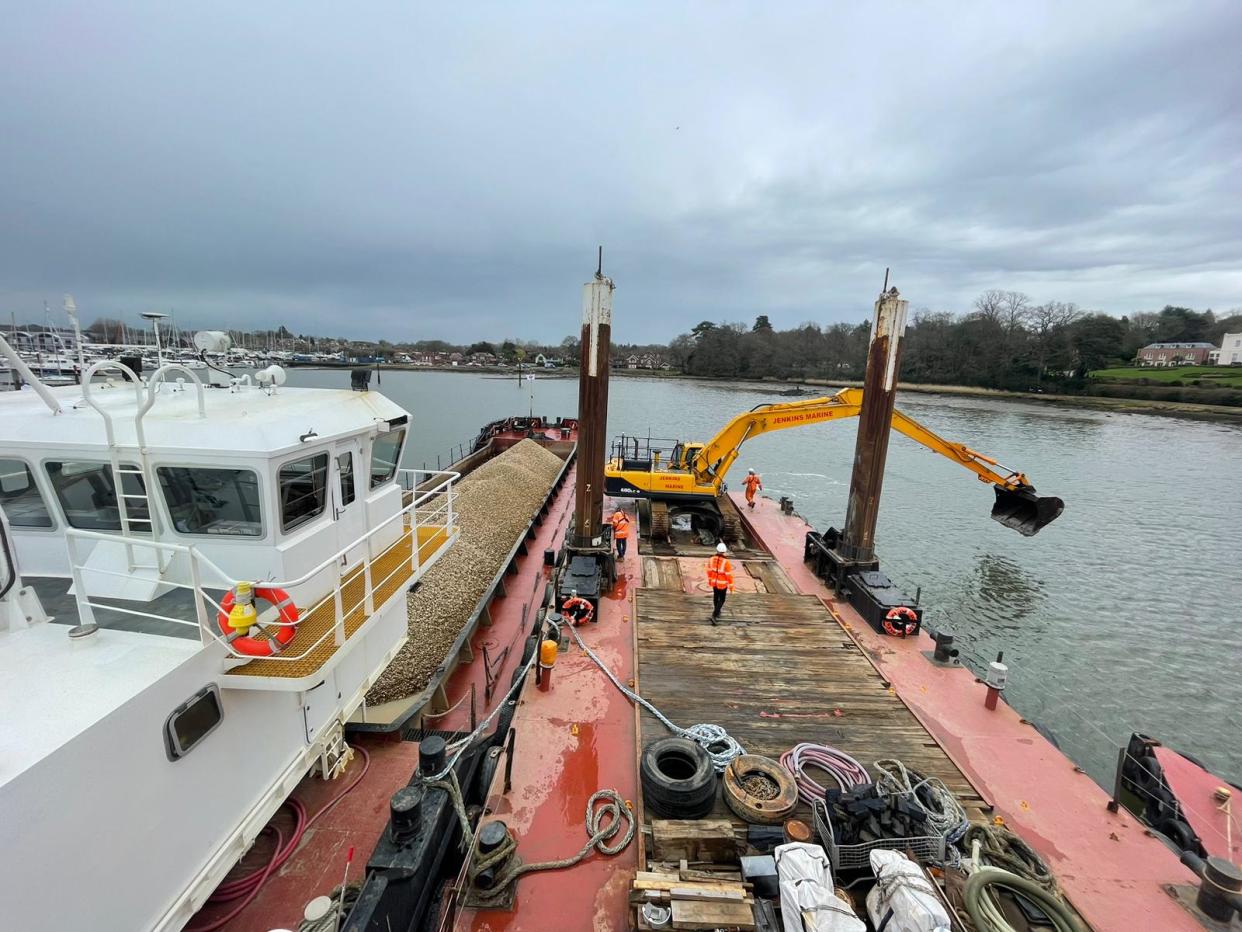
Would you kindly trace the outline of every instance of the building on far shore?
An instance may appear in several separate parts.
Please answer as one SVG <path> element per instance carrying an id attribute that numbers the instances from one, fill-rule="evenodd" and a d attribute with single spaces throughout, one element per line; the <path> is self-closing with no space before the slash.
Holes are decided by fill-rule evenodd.
<path id="1" fill-rule="evenodd" d="M 1159 342 L 1150 344 L 1139 350 L 1138 357 L 1138 366 L 1146 366 L 1161 367 L 1187 365 L 1205 365 L 1208 361 L 1209 354 L 1217 348 L 1213 344 L 1205 342 Z"/>
<path id="2" fill-rule="evenodd" d="M 1242 332 L 1237 333 L 1227 333 L 1223 336 L 1220 349 L 1216 352 L 1217 358 L 1214 362 L 1219 365 L 1242 365 Z"/>

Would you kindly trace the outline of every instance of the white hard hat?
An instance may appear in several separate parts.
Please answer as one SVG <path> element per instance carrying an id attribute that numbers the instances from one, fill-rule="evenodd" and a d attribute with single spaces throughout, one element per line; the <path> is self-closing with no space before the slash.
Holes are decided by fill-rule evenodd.
<path id="1" fill-rule="evenodd" d="M 716 548 L 717 552 L 722 554 L 727 552 L 727 545 L 723 542 L 718 543 Z"/>
<path id="2" fill-rule="evenodd" d="M 754 474 L 754 469 L 748 469 L 748 473 L 750 474 Z"/>

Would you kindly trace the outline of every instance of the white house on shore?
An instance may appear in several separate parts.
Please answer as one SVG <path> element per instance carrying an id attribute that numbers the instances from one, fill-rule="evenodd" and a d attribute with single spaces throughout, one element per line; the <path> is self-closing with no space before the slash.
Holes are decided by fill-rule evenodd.
<path id="1" fill-rule="evenodd" d="M 1223 335 L 1220 348 L 1217 353 L 1216 365 L 1242 365 L 1242 332 L 1238 333 L 1227 333 Z"/>

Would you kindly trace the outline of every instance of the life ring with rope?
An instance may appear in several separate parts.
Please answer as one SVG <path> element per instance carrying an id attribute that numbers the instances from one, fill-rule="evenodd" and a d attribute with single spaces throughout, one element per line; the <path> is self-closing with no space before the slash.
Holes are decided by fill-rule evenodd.
<path id="1" fill-rule="evenodd" d="M 277 609 L 280 623 L 275 632 L 264 638 L 252 637 L 245 633 L 254 626 L 238 628 L 233 626 L 230 620 L 235 608 L 239 606 L 237 595 L 239 587 L 235 586 L 226 593 L 220 604 L 218 624 L 233 650 L 244 655 L 258 657 L 270 657 L 279 653 L 296 637 L 296 626 L 300 619 L 300 611 L 286 591 L 275 587 L 253 587 L 251 598 L 265 601 Z"/>
<path id="2" fill-rule="evenodd" d="M 591 602 L 584 598 L 575 595 L 565 601 L 562 606 L 562 614 L 573 618 L 575 626 L 579 626 L 590 621 L 593 617 L 595 609 Z"/>
<path id="3" fill-rule="evenodd" d="M 883 621 L 883 629 L 886 634 L 897 637 L 905 638 L 916 630 L 919 624 L 918 614 L 911 608 L 907 606 L 896 606 L 888 611 Z"/>

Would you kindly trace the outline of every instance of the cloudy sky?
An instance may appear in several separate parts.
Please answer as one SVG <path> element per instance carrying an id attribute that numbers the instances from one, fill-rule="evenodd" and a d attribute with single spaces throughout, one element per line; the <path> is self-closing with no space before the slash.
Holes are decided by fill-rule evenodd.
<path id="1" fill-rule="evenodd" d="M 79 3 L 0 1 L 0 315 L 35 321 L 72 291 L 86 319 L 173 307 L 184 326 L 288 325 L 293 330 L 389 339 L 506 337 L 556 340 L 577 328 L 581 284 L 593 270 L 597 242 L 616 284 L 616 338 L 627 342 L 666 339 L 704 319 L 747 320 L 766 312 L 778 326 L 863 318 L 888 266 L 912 306 L 961 311 L 982 288 L 1011 288 L 1118 313 L 1175 303 L 1220 309 L 1242 306 L 1242 2 L 678 4 L 329 2 Z"/>

